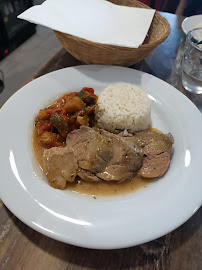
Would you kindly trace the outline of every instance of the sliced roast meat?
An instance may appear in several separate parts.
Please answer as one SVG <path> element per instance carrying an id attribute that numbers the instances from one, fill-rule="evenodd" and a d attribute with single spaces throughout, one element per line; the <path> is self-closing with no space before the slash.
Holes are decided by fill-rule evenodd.
<path id="1" fill-rule="evenodd" d="M 77 173 L 79 177 L 83 180 L 92 182 L 96 182 L 101 180 L 99 177 L 92 173 L 87 171 L 80 168 L 78 168 Z"/>
<path id="2" fill-rule="evenodd" d="M 52 147 L 54 148 L 44 150 L 43 162 L 44 166 L 44 170 L 51 185 L 55 188 L 63 189 L 66 185 L 66 182 L 74 182 L 76 175 L 77 175 L 84 180 L 89 181 L 98 181 L 102 180 L 109 181 L 122 181 L 132 177 L 139 169 L 139 175 L 146 178 L 152 178 L 162 176 L 168 168 L 170 161 L 170 154 L 173 142 L 173 138 L 171 134 L 166 135 L 148 131 L 137 132 L 134 136 L 127 137 L 116 135 L 106 131 L 82 126 L 79 130 L 75 130 L 68 134 L 65 147 Z"/>
<path id="3" fill-rule="evenodd" d="M 102 130 L 98 130 L 86 127 L 83 127 L 78 130 L 73 131 L 67 138 L 67 147 L 73 151 L 78 163 L 78 167 L 82 169 L 82 175 L 86 171 L 86 178 L 89 172 L 94 174 L 100 178 L 107 181 L 118 181 L 126 179 L 131 177 L 141 167 L 143 158 L 140 154 L 135 152 L 133 148 L 124 141 L 121 136 L 115 135 L 108 132 Z M 83 152 L 80 150 L 83 149 Z"/>
<path id="4" fill-rule="evenodd" d="M 167 134 L 159 133 L 148 131 L 140 131 L 135 134 L 135 136 L 127 137 L 125 137 L 125 140 L 128 141 L 132 141 L 137 148 L 141 149 L 146 156 L 152 154 L 152 155 L 159 154 L 165 152 L 171 152 L 172 146 L 172 145 L 174 142 L 174 140 L 171 134 L 172 133 Z"/>
<path id="5" fill-rule="evenodd" d="M 48 180 L 50 185 L 55 188 L 62 189 L 64 189 L 66 185 L 66 181 L 73 182 L 74 182 L 76 175 L 76 171 L 78 167 L 76 160 L 72 151 L 70 151 L 65 147 L 55 147 L 48 149 L 44 150 L 43 159 L 43 168 Z"/>
<path id="6" fill-rule="evenodd" d="M 95 174 L 99 172 L 102 172 L 110 161 L 113 156 L 113 150 L 111 140 L 104 136 L 103 136 L 98 132 L 91 128 L 86 127 L 82 127 L 78 130 L 75 130 L 68 135 L 67 138 L 66 147 L 71 150 L 72 150 L 77 161 L 79 168 L 90 172 Z"/>
<path id="7" fill-rule="evenodd" d="M 129 137 L 125 137 L 125 141 L 132 143 L 141 150 L 145 157 L 144 160 L 143 164 L 138 174 L 143 177 L 148 178 L 154 178 L 162 176 L 165 173 L 169 166 L 170 162 L 170 155 L 174 141 L 173 137 L 170 133 L 166 134 L 153 132 L 149 131 L 142 131 L 136 133 L 135 136 Z"/>
<path id="8" fill-rule="evenodd" d="M 97 176 L 102 179 L 108 181 L 123 181 L 132 177 L 133 176 L 135 171 L 133 170 L 129 170 L 129 168 L 128 168 L 123 165 L 116 164 L 112 164 L 107 167 L 106 168 L 103 172 L 99 173 L 97 173 Z"/>
<path id="9" fill-rule="evenodd" d="M 149 155 L 144 159 L 143 164 L 141 168 L 138 173 L 141 176 L 145 178 L 152 178 L 161 177 L 166 171 L 170 163 L 170 153 L 166 152 L 165 152 L 158 155 Z"/>
<path id="10" fill-rule="evenodd" d="M 66 184 L 65 180 L 70 182 L 74 181 L 76 175 L 80 176 L 83 180 L 92 181 L 104 180 L 109 181 L 117 181 L 124 180 L 133 176 L 138 169 L 142 166 L 143 156 L 138 151 L 136 152 L 130 143 L 125 142 L 121 136 L 86 127 L 82 127 L 78 130 L 75 130 L 68 134 L 65 147 L 56 147 L 44 150 L 44 155 L 43 159 L 44 163 L 44 169 L 49 180 L 49 181 L 53 187 L 63 189 Z"/>
<path id="11" fill-rule="evenodd" d="M 104 130 L 100 130 L 100 133 L 110 139 L 112 144 L 113 151 L 113 155 L 108 165 L 103 172 L 102 172 L 96 175 L 98 176 L 104 180 L 109 181 L 113 180 L 114 181 L 119 181 L 124 180 L 133 176 L 136 171 L 139 170 L 142 165 L 143 157 L 140 150 L 135 147 L 133 142 L 128 143 L 128 142 L 124 140 L 124 137 L 117 135 L 111 133 Z"/>

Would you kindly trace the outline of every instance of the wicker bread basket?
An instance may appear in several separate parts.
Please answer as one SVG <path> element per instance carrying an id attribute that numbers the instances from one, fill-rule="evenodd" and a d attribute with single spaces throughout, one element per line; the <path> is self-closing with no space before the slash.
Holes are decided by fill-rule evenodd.
<path id="1" fill-rule="evenodd" d="M 143 44 L 137 48 L 130 48 L 111 45 L 107 45 L 93 42 L 67 34 L 62 33 L 57 31 L 54 31 L 57 37 L 62 44 L 65 49 L 73 56 L 77 59 L 87 64 L 102 64 L 113 65 L 130 66 L 142 60 L 148 56 L 152 51 L 156 47 L 164 41 L 168 36 L 170 32 L 170 27 L 166 19 L 164 18 L 156 11 L 150 28 L 146 38 Z M 151 8 L 135 0 L 107 0 L 115 4 L 133 7 L 144 8 Z"/>

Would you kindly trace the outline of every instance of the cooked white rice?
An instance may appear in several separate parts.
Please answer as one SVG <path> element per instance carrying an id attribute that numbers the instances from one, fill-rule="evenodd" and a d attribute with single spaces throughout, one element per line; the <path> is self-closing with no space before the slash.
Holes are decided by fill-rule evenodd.
<path id="1" fill-rule="evenodd" d="M 96 115 L 98 126 L 112 132 L 119 132 L 125 130 L 131 133 L 142 130 L 147 129 L 151 121 L 151 106 L 150 101 L 146 93 L 139 88 L 134 85 L 125 83 L 118 83 L 110 86 L 104 89 L 99 97 L 97 102 Z"/>

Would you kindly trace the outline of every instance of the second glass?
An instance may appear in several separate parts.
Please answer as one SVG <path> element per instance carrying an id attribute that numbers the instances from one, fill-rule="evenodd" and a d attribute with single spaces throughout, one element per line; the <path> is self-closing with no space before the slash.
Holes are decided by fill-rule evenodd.
<path id="1" fill-rule="evenodd" d="M 193 93 L 198 94 L 202 94 L 202 28 L 197 28 L 188 32 L 186 39 L 184 51 L 184 55 L 182 65 L 182 82 L 185 89 Z"/>

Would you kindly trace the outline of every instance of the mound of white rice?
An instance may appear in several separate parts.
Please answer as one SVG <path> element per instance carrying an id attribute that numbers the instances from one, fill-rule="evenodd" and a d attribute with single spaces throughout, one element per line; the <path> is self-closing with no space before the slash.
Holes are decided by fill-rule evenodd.
<path id="1" fill-rule="evenodd" d="M 147 128 L 151 121 L 151 106 L 150 101 L 146 93 L 139 88 L 134 85 L 125 83 L 118 83 L 110 86 L 104 89 L 99 97 L 97 102 L 96 115 L 98 126 L 112 132 L 118 132 L 122 131 L 126 129 L 128 132 L 133 133 L 137 131 L 143 130 Z"/>

